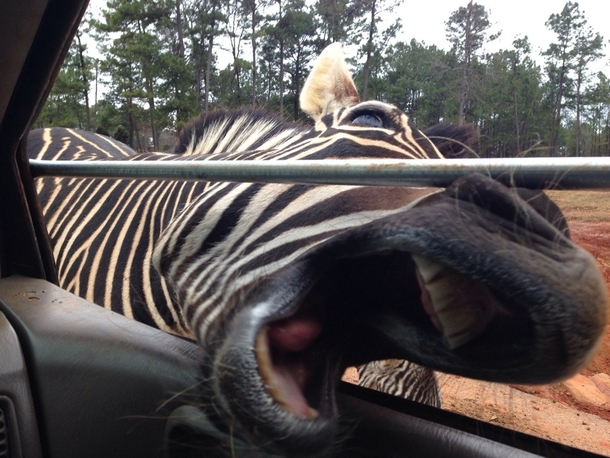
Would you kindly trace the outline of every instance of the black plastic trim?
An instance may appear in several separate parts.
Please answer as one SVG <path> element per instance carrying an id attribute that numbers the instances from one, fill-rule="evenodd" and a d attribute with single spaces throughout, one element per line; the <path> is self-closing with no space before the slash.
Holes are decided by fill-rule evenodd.
<path id="1" fill-rule="evenodd" d="M 196 399 L 203 353 L 199 346 L 102 308 L 77 297 L 46 281 L 14 276 L 0 280 L 0 308 L 6 315 L 18 335 L 26 358 L 45 456 L 51 458 L 164 457 L 163 439 L 166 420 L 175 408 Z"/>
<path id="2" fill-rule="evenodd" d="M 460 456 L 467 457 L 522 457 L 541 456 L 555 458 L 604 458 L 600 455 L 541 438 L 511 430 L 503 427 L 369 389 L 346 383 L 341 383 L 339 400 L 347 417 L 353 417 L 356 423 L 354 436 L 358 444 L 377 450 L 382 454 L 372 456 L 381 456 L 391 448 L 396 449 L 400 443 L 413 452 L 414 457 Z"/>
<path id="3" fill-rule="evenodd" d="M 5 437 L 8 454 L 11 458 L 38 458 L 42 456 L 39 434 L 37 426 L 36 415 L 25 361 L 17 335 L 4 313 L 0 312 L 0 408 L 4 414 Z"/>

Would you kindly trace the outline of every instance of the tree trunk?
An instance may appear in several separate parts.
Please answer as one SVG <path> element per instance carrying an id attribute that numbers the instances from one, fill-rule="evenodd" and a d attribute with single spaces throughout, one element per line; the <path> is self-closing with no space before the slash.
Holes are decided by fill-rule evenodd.
<path id="1" fill-rule="evenodd" d="M 458 120 L 458 124 L 462 125 L 465 121 L 465 114 L 468 95 L 468 73 L 466 64 L 464 64 L 462 75 L 461 87 L 460 94 L 459 111 Z"/>
<path id="2" fill-rule="evenodd" d="M 279 88 L 280 92 L 279 99 L 279 106 L 280 116 L 283 120 L 284 114 L 284 108 L 283 104 L 284 98 L 284 46 L 283 37 L 280 40 L 280 58 L 279 81 Z"/>
<path id="3" fill-rule="evenodd" d="M 284 45 L 283 32 L 284 31 L 280 30 L 279 35 L 279 51 L 280 55 L 279 70 L 279 106 L 280 118 L 283 119 L 284 117 L 284 108 L 283 104 L 284 92 Z M 282 0 L 278 0 L 279 10 L 278 22 L 281 23 L 282 17 Z"/>
<path id="4" fill-rule="evenodd" d="M 181 5 L 180 0 L 176 0 L 176 24 L 178 39 L 178 50 L 177 48 L 178 55 L 182 58 L 184 58 L 185 50 L 184 42 L 183 27 L 182 18 Z"/>
<path id="5" fill-rule="evenodd" d="M 211 33 L 208 38 L 208 45 L 206 63 L 205 78 L 204 85 L 205 83 L 204 104 L 203 111 L 206 116 L 208 112 L 209 100 L 209 90 L 211 79 L 211 63 L 213 55 L 213 36 Z"/>
<path id="6" fill-rule="evenodd" d="M 94 107 L 95 107 L 93 115 L 94 115 L 94 124 L 97 129 L 97 121 L 98 99 L 98 89 L 99 67 L 99 60 L 95 58 L 95 80 L 94 101 Z"/>
<path id="7" fill-rule="evenodd" d="M 209 106 L 209 100 L 211 77 L 211 65 L 213 57 L 214 31 L 216 23 L 215 16 L 218 5 L 217 6 L 217 1 L 213 1 L 211 11 L 212 19 L 210 23 L 210 32 L 208 35 L 208 43 L 206 63 L 205 78 L 205 84 L 204 105 L 203 109 L 204 115 L 207 115 Z"/>
<path id="8" fill-rule="evenodd" d="M 159 137 L 155 121 L 155 104 L 154 97 L 149 97 L 148 102 L 149 103 L 150 117 L 151 133 L 153 140 L 153 151 L 160 151 L 159 144 Z M 152 87 L 150 89 L 152 92 Z M 148 144 L 147 147 L 148 150 Z"/>
<path id="9" fill-rule="evenodd" d="M 610 156 L 610 112 L 608 112 L 606 116 L 605 123 L 605 130 L 604 128 L 605 136 L 605 148 L 604 155 L 609 156 Z"/>
<path id="10" fill-rule="evenodd" d="M 298 94 L 300 94 L 300 71 L 299 71 L 301 63 L 300 50 L 297 54 L 297 57 L 295 61 L 295 66 L 293 84 L 294 91 L 295 95 L 298 95 L 294 98 L 293 107 L 293 120 L 296 121 L 299 119 L 299 103 Z"/>
<path id="11" fill-rule="evenodd" d="M 582 70 L 577 71 L 576 97 L 576 108 L 575 131 L 575 155 L 576 157 L 580 156 L 581 132 L 581 124 L 580 120 L 581 116 L 581 97 L 582 75 Z"/>
<path id="12" fill-rule="evenodd" d="M 256 95 L 257 89 L 257 71 L 256 48 L 256 7 L 256 0 L 250 0 L 251 12 L 251 27 L 252 25 L 251 34 L 252 60 L 252 105 L 254 108 L 257 104 L 257 99 Z"/>
<path id="13" fill-rule="evenodd" d="M 370 74 L 371 60 L 373 45 L 373 40 L 375 32 L 376 4 L 376 0 L 373 0 L 371 4 L 371 20 L 369 30 L 369 35 L 366 47 L 366 58 L 364 67 L 363 72 L 363 81 L 362 100 L 367 100 L 368 84 L 369 84 Z"/>
<path id="14" fill-rule="evenodd" d="M 469 100 L 469 88 L 470 68 L 473 50 L 472 35 L 472 27 L 473 5 L 471 0 L 467 7 L 467 14 L 465 27 L 464 58 L 464 62 L 462 70 L 462 76 L 459 107 L 458 124 L 462 125 L 465 121 L 466 115 L 466 110 Z"/>
<path id="15" fill-rule="evenodd" d="M 142 151 L 139 132 L 137 121 L 133 113 L 133 102 L 131 98 L 128 101 L 128 114 L 130 126 L 129 127 L 129 143 L 131 147 L 135 149 L 139 152 L 143 152 Z"/>
<path id="16" fill-rule="evenodd" d="M 518 108 L 517 93 L 516 89 L 513 90 L 514 110 L 514 116 L 516 140 L 516 148 L 515 155 L 521 152 L 520 129 Z"/>
<path id="17" fill-rule="evenodd" d="M 201 55 L 197 52 L 194 59 L 195 81 L 195 90 L 198 98 L 197 103 L 197 107 L 199 112 L 203 111 L 202 98 L 201 100 L 202 88 L 202 68 Z"/>
<path id="18" fill-rule="evenodd" d="M 235 17 L 240 13 L 236 10 L 230 13 L 233 15 L 231 28 L 232 34 L 230 31 L 229 36 L 233 61 L 233 72 L 231 84 L 231 91 L 236 94 L 236 101 L 238 106 L 242 106 L 242 96 L 243 98 L 241 79 L 241 65 L 239 57 L 241 48 L 241 42 L 243 35 L 243 31 L 237 32 L 236 22 Z"/>
<path id="19" fill-rule="evenodd" d="M 561 122 L 562 103 L 565 80 L 567 72 L 567 64 L 565 56 L 567 55 L 567 45 L 564 44 L 562 50 L 562 58 L 558 84 L 557 85 L 557 93 L 553 115 L 553 123 L 551 131 L 550 156 L 557 156 L 558 139 Z"/>
<path id="20" fill-rule="evenodd" d="M 72 109 L 76 116 L 78 125 L 78 128 L 82 130 L 83 128 L 80 112 L 79 107 L 79 103 L 78 99 L 74 96 L 71 96 L 70 99 L 72 102 L 73 107 Z"/>
<path id="21" fill-rule="evenodd" d="M 86 65 L 84 55 L 84 50 L 81 41 L 79 32 L 78 34 L 77 32 L 76 37 L 78 44 L 78 53 L 80 70 L 80 74 L 83 84 L 83 94 L 85 102 L 86 116 L 86 130 L 89 131 L 91 130 L 91 119 L 90 110 L 88 89 L 89 85 L 86 74 Z"/>
<path id="22" fill-rule="evenodd" d="M 553 122 L 551 134 L 551 139 L 549 155 L 552 156 L 557 156 L 558 139 L 561 120 L 561 107 L 563 95 L 564 82 L 565 76 L 565 66 L 562 66 L 557 90 L 557 94 L 555 102 L 555 106 L 553 114 Z"/>

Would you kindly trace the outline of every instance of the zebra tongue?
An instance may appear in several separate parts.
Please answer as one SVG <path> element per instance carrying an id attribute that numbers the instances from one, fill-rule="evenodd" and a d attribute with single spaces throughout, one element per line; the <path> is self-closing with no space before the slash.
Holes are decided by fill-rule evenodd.
<path id="1" fill-rule="evenodd" d="M 316 320 L 309 318 L 294 318 L 274 323 L 269 329 L 268 334 L 269 340 L 272 346 L 291 352 L 299 352 L 304 350 L 320 335 L 322 328 L 321 324 Z"/>
<path id="2" fill-rule="evenodd" d="M 314 418 L 318 415 L 318 411 L 310 407 L 303 393 L 309 374 L 305 360 L 300 354 L 317 338 L 321 331 L 321 324 L 311 319 L 292 319 L 276 323 L 261 330 L 257 338 L 256 349 L 261 375 L 269 394 L 276 402 L 295 415 L 304 418 Z"/>

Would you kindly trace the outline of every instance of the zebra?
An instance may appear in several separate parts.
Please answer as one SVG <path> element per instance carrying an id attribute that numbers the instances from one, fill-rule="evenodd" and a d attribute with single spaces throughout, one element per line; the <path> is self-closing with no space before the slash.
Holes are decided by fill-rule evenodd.
<path id="1" fill-rule="evenodd" d="M 207 354 L 199 393 L 202 412 L 220 429 L 275 455 L 319 456 L 331 451 L 344 423 L 335 400 L 335 387 L 345 367 L 386 359 L 408 360 L 428 368 L 475 378 L 510 383 L 546 383 L 574 374 L 591 358 L 606 323 L 607 301 L 605 284 L 592 256 L 569 241 L 569 229 L 559 209 L 543 193 L 507 187 L 480 174 L 462 177 L 446 189 L 244 183 L 189 183 L 95 179 L 43 178 L 36 183 L 62 286 L 92 301 L 166 331 L 196 339 Z M 90 133 L 55 129 L 31 132 L 28 146 L 30 158 L 97 160 L 112 157 L 130 161 L 206 161 L 359 158 L 441 158 L 465 154 L 462 147 L 445 140 L 431 141 L 443 129 L 420 132 L 398 108 L 381 101 L 361 101 L 343 59 L 341 45 L 335 44 L 322 51 L 300 94 L 300 106 L 314 120 L 314 127 L 280 121 L 275 116 L 253 111 L 221 111 L 199 119 L 181 133 L 173 153 L 136 153 L 117 143 Z"/>
<path id="2" fill-rule="evenodd" d="M 375 361 L 359 366 L 357 370 L 359 378 L 358 385 L 417 402 L 440 408 L 442 401 L 438 381 L 434 371 L 406 360 L 393 359 Z"/>

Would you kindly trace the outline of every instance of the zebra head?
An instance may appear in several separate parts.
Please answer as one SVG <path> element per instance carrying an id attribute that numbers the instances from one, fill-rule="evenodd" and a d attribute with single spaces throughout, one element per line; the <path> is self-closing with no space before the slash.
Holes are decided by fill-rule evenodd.
<path id="1" fill-rule="evenodd" d="M 213 409 L 230 431 L 271 452 L 292 455 L 318 454 L 329 448 L 337 434 L 339 419 L 333 391 L 345 367 L 386 358 L 406 359 L 431 368 L 470 377 L 509 383 L 546 383 L 575 373 L 590 359 L 606 321 L 606 289 L 593 257 L 570 242 L 567 225 L 559 209 L 541 193 L 508 187 L 479 175 L 464 177 L 445 189 L 226 183 L 211 185 L 166 229 L 154 252 L 154 264 L 170 285 L 194 334 L 210 357 L 203 376 L 210 382 Z M 271 137 L 280 139 L 270 147 L 217 159 L 338 158 L 413 158 L 442 157 L 442 152 L 395 107 L 381 102 L 360 102 L 353 82 L 344 64 L 340 45 L 333 45 L 322 54 L 301 93 L 301 107 L 317 121 L 313 129 L 280 127 Z"/>

